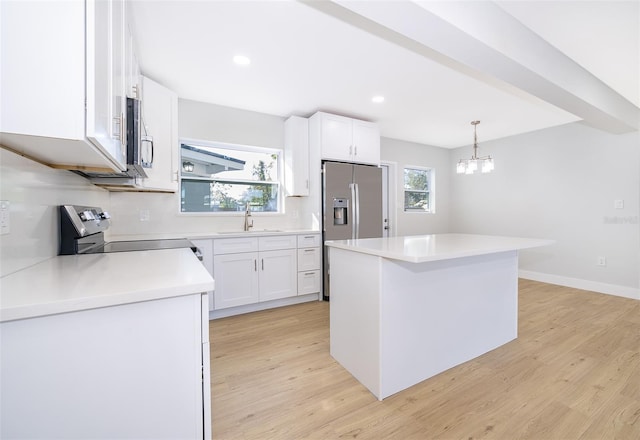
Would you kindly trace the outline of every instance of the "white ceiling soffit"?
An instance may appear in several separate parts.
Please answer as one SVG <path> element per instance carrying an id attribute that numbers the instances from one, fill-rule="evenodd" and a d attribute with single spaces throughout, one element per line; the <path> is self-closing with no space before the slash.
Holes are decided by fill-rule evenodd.
<path id="1" fill-rule="evenodd" d="M 380 37 L 486 82 L 499 86 L 491 77 L 498 79 L 583 119 L 588 125 L 613 133 L 625 133 L 640 129 L 640 109 L 587 70 L 524 25 L 494 2 L 464 1 L 401 1 L 387 2 L 338 0 L 329 1 L 301 0 L 306 4 Z"/>

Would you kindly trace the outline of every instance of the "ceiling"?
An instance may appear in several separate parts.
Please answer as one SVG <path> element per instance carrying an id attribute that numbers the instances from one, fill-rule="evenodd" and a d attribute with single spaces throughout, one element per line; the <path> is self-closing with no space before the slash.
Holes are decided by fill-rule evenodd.
<path id="1" fill-rule="evenodd" d="M 616 133 L 637 130 L 640 116 L 640 1 L 383 2 L 315 1 L 207 1 L 135 0 L 131 1 L 132 26 L 142 73 L 174 90 L 182 98 L 287 117 L 291 115 L 308 116 L 319 110 L 379 122 L 382 136 L 449 148 L 471 144 L 473 136 L 470 120 L 482 120 L 477 132 L 480 142 L 582 120 L 595 127 Z M 237 53 L 251 58 L 250 66 L 238 66 L 231 60 Z M 374 95 L 384 95 L 384 103 L 372 103 Z"/>

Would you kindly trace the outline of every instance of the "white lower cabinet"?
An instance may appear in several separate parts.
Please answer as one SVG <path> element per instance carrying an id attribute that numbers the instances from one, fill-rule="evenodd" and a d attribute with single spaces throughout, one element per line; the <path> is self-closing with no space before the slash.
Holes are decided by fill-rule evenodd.
<path id="1" fill-rule="evenodd" d="M 306 234 L 304 235 L 276 235 L 224 238 L 213 240 L 213 275 L 216 287 L 213 296 L 216 310 L 248 305 L 321 292 L 321 252 L 319 234 Z"/>
<path id="2" fill-rule="evenodd" d="M 314 271 L 300 272 L 298 274 L 298 295 L 316 293 L 320 292 L 320 270 L 312 270 Z"/>
<path id="3" fill-rule="evenodd" d="M 297 296 L 296 261 L 296 249 L 281 250 L 262 252 L 259 253 L 260 262 L 259 281 L 259 301 L 266 301 L 294 296 Z"/>
<path id="4" fill-rule="evenodd" d="M 209 372 L 209 347 L 206 294 L 187 295 L 0 323 L 2 338 L 0 357 L 2 376 L 2 394 L 0 438 L 78 438 L 195 439 L 210 438 L 211 418 Z"/>
<path id="5" fill-rule="evenodd" d="M 245 237 L 214 240 L 214 277 L 216 284 L 214 296 L 215 310 L 284 298 L 297 295 L 297 282 L 296 243 L 295 236 L 271 236 L 267 237 Z M 240 250 L 256 250 L 253 252 L 245 252 L 231 253 Z M 257 251 L 259 249 L 275 249 L 273 250 Z"/>
<path id="6" fill-rule="evenodd" d="M 244 253 L 216 255 L 214 258 L 214 270 L 215 290 L 214 294 L 215 310 L 220 309 L 254 303 L 259 301 L 258 273 L 257 268 L 258 252 Z"/>
<path id="7" fill-rule="evenodd" d="M 297 244 L 298 248 L 297 260 L 298 272 L 298 295 L 317 293 L 321 292 L 321 267 L 322 263 L 321 259 L 320 234 L 307 234 L 298 236 Z"/>

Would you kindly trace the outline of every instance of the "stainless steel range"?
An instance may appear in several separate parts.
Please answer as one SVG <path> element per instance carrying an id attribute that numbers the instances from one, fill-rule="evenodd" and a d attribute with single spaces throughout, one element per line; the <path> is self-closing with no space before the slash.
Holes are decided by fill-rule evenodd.
<path id="1" fill-rule="evenodd" d="M 190 248 L 200 258 L 198 249 L 188 239 L 171 239 L 124 241 L 104 242 L 104 232 L 109 228 L 111 216 L 105 211 L 98 207 L 93 207 L 73 205 L 63 205 L 59 207 L 60 217 L 60 244 L 59 255 L 89 254 L 149 250 L 184 248 Z"/>

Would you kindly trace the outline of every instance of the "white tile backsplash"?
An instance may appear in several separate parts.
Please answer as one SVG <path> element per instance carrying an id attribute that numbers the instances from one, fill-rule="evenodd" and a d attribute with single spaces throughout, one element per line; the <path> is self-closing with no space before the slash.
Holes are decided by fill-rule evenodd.
<path id="1" fill-rule="evenodd" d="M 109 193 L 91 184 L 85 179 L 69 171 L 54 169 L 23 157 L 4 148 L 0 148 L 0 200 L 10 201 L 10 234 L 0 235 L 0 277 L 58 255 L 58 206 L 64 204 L 85 204 L 91 206 L 99 206 L 109 210 Z"/>

